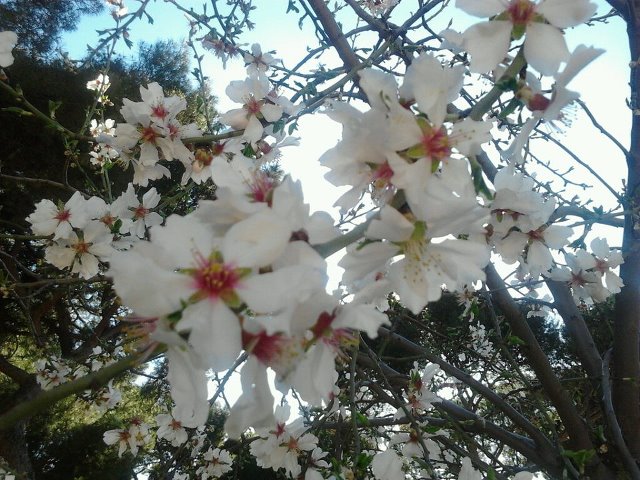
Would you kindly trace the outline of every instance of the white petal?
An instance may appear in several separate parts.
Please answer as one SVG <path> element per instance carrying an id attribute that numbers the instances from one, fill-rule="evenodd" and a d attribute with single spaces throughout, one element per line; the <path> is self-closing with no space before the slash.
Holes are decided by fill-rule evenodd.
<path id="1" fill-rule="evenodd" d="M 464 44 L 466 49 L 471 55 L 471 59 L 470 68 L 472 72 L 482 73 L 493 70 L 506 56 L 510 43 L 512 24 L 506 21 L 493 21 L 479 23 L 466 30 L 463 35 L 465 40 Z"/>
<path id="2" fill-rule="evenodd" d="M 273 406 L 274 400 L 268 382 L 266 368 L 254 357 L 249 357 L 241 371 L 242 394 L 230 410 L 225 426 L 226 433 L 232 438 L 238 438 L 247 428 L 252 427 L 256 429 L 272 426 L 275 422 L 275 418 L 273 414 Z"/>
<path id="3" fill-rule="evenodd" d="M 261 267 L 269 265 L 281 255 L 290 239 L 291 229 L 287 223 L 270 210 L 263 210 L 240 222 L 231 227 L 224 239 L 222 250 L 225 261 L 230 262 L 242 267 Z"/>
<path id="4" fill-rule="evenodd" d="M 490 17 L 507 9 L 503 1 L 497 0 L 456 0 L 456 7 L 471 15 L 479 17 Z"/>
<path id="5" fill-rule="evenodd" d="M 251 115 L 247 124 L 244 132 L 243 137 L 253 144 L 255 144 L 262 136 L 264 128 L 260 122 L 255 115 Z"/>
<path id="6" fill-rule="evenodd" d="M 399 212 L 394 208 L 390 206 L 384 206 L 380 212 L 380 220 L 376 219 L 372 221 L 367 230 L 366 235 L 371 238 L 382 239 L 386 239 L 395 242 L 401 242 L 409 239 L 414 230 L 414 224 L 408 220 Z"/>
<path id="7" fill-rule="evenodd" d="M 559 28 L 564 28 L 576 26 L 585 22 L 597 11 L 597 5 L 587 0 L 544 0 L 536 7 L 536 12 L 541 14 L 553 25 Z"/>
<path id="8" fill-rule="evenodd" d="M 170 384 L 172 398 L 176 405 L 172 415 L 186 427 L 194 428 L 205 424 L 208 416 L 209 406 L 207 400 L 207 378 L 204 370 L 195 365 L 193 359 L 187 351 L 174 348 L 169 348 L 166 355 L 168 360 L 168 368 L 167 379 Z"/>
<path id="9" fill-rule="evenodd" d="M 605 50 L 586 46 L 584 45 L 578 45 L 573 52 L 562 72 L 556 77 L 556 84 L 565 86 L 590 63 L 604 53 Z"/>
<path id="10" fill-rule="evenodd" d="M 283 111 L 281 107 L 279 106 L 266 103 L 261 107 L 260 112 L 268 122 L 275 122 L 282 117 Z"/>
<path id="11" fill-rule="evenodd" d="M 242 347 L 241 330 L 238 318 L 221 300 L 213 300 L 205 299 L 187 307 L 183 312 L 182 318 L 177 325 L 178 330 L 190 329 L 189 342 L 197 354 L 202 357 L 206 365 L 216 371 L 221 371 L 230 368 L 238 356 Z"/>
<path id="12" fill-rule="evenodd" d="M 570 55 L 563 34 L 555 27 L 547 24 L 537 23 L 533 23 L 527 26 L 526 37 L 524 45 L 524 52 L 526 60 L 531 66 L 544 75 L 554 75 L 557 73 L 561 63 L 567 61 Z"/>

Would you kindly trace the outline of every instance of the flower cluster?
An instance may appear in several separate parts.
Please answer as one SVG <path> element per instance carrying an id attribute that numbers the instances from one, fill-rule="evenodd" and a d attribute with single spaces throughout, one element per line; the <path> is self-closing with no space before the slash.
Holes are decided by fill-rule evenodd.
<path id="1" fill-rule="evenodd" d="M 162 223 L 162 217 L 152 210 L 158 206 L 160 198 L 155 188 L 148 189 L 140 201 L 133 185 L 129 184 L 127 190 L 109 205 L 97 195 L 86 200 L 80 192 L 76 192 L 65 204 L 56 204 L 45 198 L 37 204 L 36 209 L 27 219 L 34 234 L 48 237 L 44 260 L 60 269 L 69 269 L 87 280 L 100 272 L 102 262 L 107 261 L 116 249 L 126 248 L 139 239 L 144 238 L 149 227 Z"/>

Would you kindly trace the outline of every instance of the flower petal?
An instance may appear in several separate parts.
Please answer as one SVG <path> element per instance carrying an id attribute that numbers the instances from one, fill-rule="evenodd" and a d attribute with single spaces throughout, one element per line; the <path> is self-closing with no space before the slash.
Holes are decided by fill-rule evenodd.
<path id="1" fill-rule="evenodd" d="M 484 22 L 473 25 L 464 32 L 464 44 L 466 49 L 471 55 L 470 68 L 472 72 L 484 73 L 493 69 L 506 57 L 510 42 L 510 38 L 512 26 L 511 22 L 501 21 L 492 21 L 490 22 Z"/>
<path id="2" fill-rule="evenodd" d="M 570 56 L 563 34 L 555 27 L 547 24 L 537 23 L 531 23 L 527 28 L 524 49 L 525 58 L 530 65 L 544 75 L 554 75 L 557 73 L 561 63 L 567 61 Z"/>
<path id="3" fill-rule="evenodd" d="M 597 11 L 597 5 L 587 0 L 544 0 L 536 7 L 536 12 L 541 14 L 553 25 L 559 28 L 564 28 L 576 26 L 585 22 Z"/>

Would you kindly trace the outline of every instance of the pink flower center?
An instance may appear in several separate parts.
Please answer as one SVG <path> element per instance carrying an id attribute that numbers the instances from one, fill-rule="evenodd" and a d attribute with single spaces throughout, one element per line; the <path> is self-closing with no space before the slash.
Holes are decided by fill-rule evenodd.
<path id="1" fill-rule="evenodd" d="M 507 13 L 512 23 L 516 26 L 525 26 L 532 21 L 535 15 L 535 4 L 530 0 L 512 0 L 507 10 Z"/>
<path id="2" fill-rule="evenodd" d="M 541 94 L 535 94 L 528 103 L 528 108 L 532 111 L 545 111 L 551 102 L 552 101 Z"/>
<path id="3" fill-rule="evenodd" d="M 137 219 L 143 219 L 149 213 L 149 209 L 144 207 L 143 205 L 139 205 L 133 212 L 134 214 L 134 218 Z"/>
<path id="4" fill-rule="evenodd" d="M 431 159 L 439 161 L 450 156 L 451 152 L 451 148 L 449 138 L 443 126 L 437 130 L 429 126 L 423 130 L 423 136 L 421 140 L 421 143 L 424 148 L 426 156 Z"/>
<path id="5" fill-rule="evenodd" d="M 252 96 L 251 95 L 247 101 L 247 102 L 244 106 L 244 107 L 248 112 L 250 114 L 256 115 L 261 112 L 260 111 L 262 106 L 262 103 L 258 101 Z"/>
<path id="6" fill-rule="evenodd" d="M 81 255 L 87 253 L 88 253 L 90 245 L 90 244 L 87 243 L 83 241 L 79 241 L 79 242 L 73 245 L 73 251 L 74 249 L 77 255 Z"/>
<path id="7" fill-rule="evenodd" d="M 170 138 L 173 140 L 177 138 L 179 134 L 179 127 L 173 124 L 169 124 L 168 126 L 169 134 Z"/>
<path id="8" fill-rule="evenodd" d="M 234 296 L 234 291 L 238 284 L 240 279 L 239 272 L 231 266 L 215 260 L 210 259 L 208 260 L 202 260 L 200 268 L 195 271 L 194 276 L 196 287 L 200 292 L 212 299 L 220 298 L 224 300 Z"/>
<path id="9" fill-rule="evenodd" d="M 255 202 L 262 202 L 270 205 L 271 201 L 272 193 L 276 185 L 276 181 L 265 173 L 263 172 L 259 172 L 255 175 L 253 183 L 250 185 L 251 191 L 251 195 Z"/>
<path id="10" fill-rule="evenodd" d="M 373 173 L 373 183 L 375 188 L 381 189 L 385 187 L 389 184 L 392 177 L 393 177 L 394 173 L 386 160 L 385 162 L 378 167 Z"/>
<path id="11" fill-rule="evenodd" d="M 104 224 L 109 227 L 113 226 L 113 225 L 115 221 L 115 216 L 114 218 L 111 214 L 107 214 L 100 218 L 100 221 Z"/>
<path id="12" fill-rule="evenodd" d="M 589 283 L 583 276 L 583 274 L 582 270 L 577 274 L 573 272 L 571 274 L 572 277 L 569 283 L 573 286 L 583 286 Z"/>
<path id="13" fill-rule="evenodd" d="M 609 270 L 609 266 L 606 260 L 598 259 L 596 259 L 596 261 L 595 270 L 601 273 L 601 274 L 605 274 Z"/>
<path id="14" fill-rule="evenodd" d="M 242 330 L 242 340 L 243 348 L 252 354 L 263 364 L 268 365 L 280 355 L 285 342 L 285 338 L 282 334 L 267 335 L 265 331 L 260 332 L 259 334 L 253 334 Z"/>
<path id="15" fill-rule="evenodd" d="M 213 156 L 218 156 L 225 152 L 224 151 L 225 143 L 218 142 L 213 144 L 211 148 Z"/>
<path id="16" fill-rule="evenodd" d="M 141 133 L 141 140 L 146 143 L 154 143 L 156 138 L 158 135 L 156 131 L 150 126 L 147 126 L 142 129 L 140 133 Z"/>
<path id="17" fill-rule="evenodd" d="M 68 221 L 71 216 L 71 214 L 69 210 L 62 210 L 58 212 L 58 213 L 54 218 L 58 220 L 60 222 Z"/>
<path id="18" fill-rule="evenodd" d="M 161 104 L 156 106 L 152 107 L 152 116 L 154 116 L 163 120 L 166 118 L 169 112 L 168 112 L 163 104 Z"/>

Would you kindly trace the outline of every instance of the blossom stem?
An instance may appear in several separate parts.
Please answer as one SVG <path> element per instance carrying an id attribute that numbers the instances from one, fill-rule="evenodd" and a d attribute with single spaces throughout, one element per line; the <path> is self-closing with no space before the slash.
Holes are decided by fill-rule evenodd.
<path id="1" fill-rule="evenodd" d="M 94 141 L 94 138 L 76 133 L 68 129 L 56 121 L 50 116 L 42 112 L 27 100 L 21 90 L 17 90 L 13 88 L 8 84 L 6 82 L 0 81 L 0 88 L 4 90 L 12 96 L 20 104 L 24 106 L 27 110 L 22 110 L 22 115 L 33 115 L 38 118 L 51 127 L 65 136 L 78 140 L 85 141 Z"/>
<path id="2" fill-rule="evenodd" d="M 489 111 L 494 102 L 504 93 L 504 89 L 499 86 L 497 86 L 507 79 L 514 78 L 517 74 L 526 64 L 523 49 L 521 49 L 507 69 L 489 92 L 474 105 L 470 112 L 469 117 L 474 120 L 480 121 L 485 113 Z"/>

